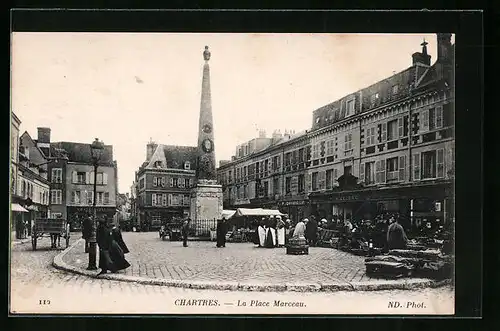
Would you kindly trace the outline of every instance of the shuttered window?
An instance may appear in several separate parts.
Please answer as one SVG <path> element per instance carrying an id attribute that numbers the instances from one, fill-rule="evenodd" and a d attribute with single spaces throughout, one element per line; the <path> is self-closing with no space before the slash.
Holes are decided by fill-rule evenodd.
<path id="1" fill-rule="evenodd" d="M 423 132 L 428 131 L 429 129 L 429 110 L 422 110 L 420 114 L 420 131 Z"/>
<path id="2" fill-rule="evenodd" d="M 437 108 L 436 106 L 435 117 L 435 124 L 436 128 L 442 128 L 443 126 L 443 108 L 442 106 L 438 106 Z"/>
<path id="3" fill-rule="evenodd" d="M 419 175 L 421 174 L 420 169 L 420 153 L 414 153 L 412 157 L 413 157 L 412 163 L 413 167 L 413 180 L 420 180 L 421 176 Z"/>
<path id="4" fill-rule="evenodd" d="M 365 163 L 361 163 L 360 166 L 360 170 L 359 174 L 360 180 L 363 184 L 365 181 Z"/>
<path id="5" fill-rule="evenodd" d="M 381 136 L 382 142 L 388 141 L 387 140 L 387 123 L 382 123 L 381 130 Z"/>
<path id="6" fill-rule="evenodd" d="M 402 117 L 398 118 L 398 133 L 400 138 L 405 136 L 404 133 L 405 133 L 404 130 L 404 119 L 405 118 Z"/>
<path id="7" fill-rule="evenodd" d="M 443 178 L 444 176 L 444 149 L 438 149 L 437 152 L 436 162 L 437 176 L 439 178 Z"/>
<path id="8" fill-rule="evenodd" d="M 399 157 L 399 179 L 400 181 L 404 181 L 405 179 L 406 161 L 406 157 L 407 156 L 403 155 Z"/>

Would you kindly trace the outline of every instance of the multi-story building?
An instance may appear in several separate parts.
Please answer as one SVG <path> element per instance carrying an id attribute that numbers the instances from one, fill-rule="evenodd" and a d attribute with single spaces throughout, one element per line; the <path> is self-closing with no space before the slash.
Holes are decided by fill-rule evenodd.
<path id="1" fill-rule="evenodd" d="M 47 174 L 47 160 L 41 151 L 28 133 L 24 132 L 21 136 L 19 142 L 19 152 L 18 175 L 17 179 L 18 185 L 18 189 L 17 196 L 21 198 L 24 206 L 29 211 L 27 219 L 30 223 L 33 219 L 47 217 L 48 212 L 50 185 Z"/>
<path id="2" fill-rule="evenodd" d="M 314 111 L 312 128 L 306 134 L 294 137 L 285 143 L 273 144 L 260 152 L 244 157 L 233 157 L 233 161 L 221 163 L 217 175 L 223 185 L 226 208 L 238 207 L 239 189 L 254 185 L 252 177 L 238 175 L 244 167 L 261 170 L 256 176 L 261 180 L 255 182 L 258 192 L 264 192 L 265 201 L 254 200 L 256 206 L 276 205 L 293 218 L 309 213 L 321 216 L 341 215 L 357 218 L 371 218 L 383 211 L 396 211 L 413 224 L 423 219 L 441 221 L 450 219 L 453 215 L 454 144 L 454 47 L 450 34 L 438 34 L 438 58 L 432 66 L 426 43 L 422 44 L 422 51 L 412 54 L 413 63 L 409 68 L 372 85 L 348 95 Z M 285 163 L 274 172 L 267 167 L 279 163 L 280 158 Z M 286 201 L 296 201 L 304 206 L 298 208 L 289 208 L 295 203 Z"/>
<path id="3" fill-rule="evenodd" d="M 38 148 L 49 161 L 47 168 L 50 184 L 49 217 L 62 217 L 69 220 L 73 230 L 81 227 L 83 218 L 93 215 L 94 185 L 94 170 L 91 152 L 90 143 L 62 142 L 50 142 L 50 128 L 38 128 L 38 138 L 35 142 Z M 117 163 L 113 159 L 113 149 L 111 145 L 105 145 L 99 163 L 96 179 L 96 212 L 98 217 L 104 217 L 113 218 L 116 211 L 117 181 Z"/>
<path id="4" fill-rule="evenodd" d="M 150 229 L 154 229 L 159 227 L 162 221 L 168 221 L 175 217 L 189 217 L 190 213 L 190 189 L 195 183 L 195 168 L 197 156 L 197 147 L 185 146 L 177 146 L 157 144 L 153 142 L 148 142 L 147 147 L 146 160 L 135 174 L 135 182 L 137 183 L 136 204 L 138 222 L 143 226 Z"/>

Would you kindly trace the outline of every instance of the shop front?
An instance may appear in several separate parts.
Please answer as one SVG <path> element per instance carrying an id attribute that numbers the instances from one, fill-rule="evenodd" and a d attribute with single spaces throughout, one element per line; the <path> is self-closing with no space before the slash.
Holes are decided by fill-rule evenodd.
<path id="1" fill-rule="evenodd" d="M 373 219 L 377 216 L 395 214 L 399 215 L 402 224 L 405 228 L 415 230 L 430 223 L 433 228 L 449 221 L 453 215 L 452 207 L 453 197 L 451 183 L 431 183 L 427 184 L 376 188 L 362 188 L 354 190 L 334 191 L 319 193 L 311 193 L 309 197 L 311 201 L 312 209 L 320 214 L 331 210 L 331 214 L 341 216 L 345 219 L 349 217 L 354 220 Z"/>
<path id="2" fill-rule="evenodd" d="M 310 206 L 307 197 L 303 196 L 299 196 L 292 199 L 284 199 L 278 202 L 279 211 L 283 213 L 288 215 L 288 216 L 292 222 L 297 222 L 309 216 L 310 212 Z"/>
<path id="3" fill-rule="evenodd" d="M 181 219 L 189 217 L 189 209 L 181 207 L 170 207 L 166 208 L 153 208 L 147 209 L 140 211 L 140 226 L 143 231 L 154 231 L 159 230 L 162 224 L 165 223 L 171 222 L 176 219 Z"/>
<path id="4" fill-rule="evenodd" d="M 89 217 L 93 217 L 94 213 L 94 207 L 90 206 L 81 207 L 79 206 L 67 206 L 67 219 L 70 224 L 71 231 L 81 231 L 84 219 Z M 97 219 L 104 218 L 113 219 L 116 212 L 116 207 L 99 207 L 95 207 Z"/>

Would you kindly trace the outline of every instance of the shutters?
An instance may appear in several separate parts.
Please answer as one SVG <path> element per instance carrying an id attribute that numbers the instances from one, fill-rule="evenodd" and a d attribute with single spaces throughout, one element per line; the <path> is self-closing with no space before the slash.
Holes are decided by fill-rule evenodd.
<path id="1" fill-rule="evenodd" d="M 435 110 L 435 127 L 438 128 L 442 128 L 443 126 L 443 107 L 441 106 L 437 106 Z"/>
<path id="2" fill-rule="evenodd" d="M 312 190 L 312 175 L 313 174 L 310 173 L 306 174 L 306 184 L 307 192 L 311 192 Z"/>
<path id="3" fill-rule="evenodd" d="M 108 204 L 110 203 L 109 198 L 110 195 L 109 192 L 105 192 L 104 195 L 104 204 Z"/>
<path id="4" fill-rule="evenodd" d="M 153 177 L 153 187 L 156 187 L 158 183 L 157 182 L 158 178 L 157 177 Z"/>
<path id="5" fill-rule="evenodd" d="M 72 171 L 72 183 L 76 183 L 78 182 L 77 173 L 76 171 Z"/>
<path id="6" fill-rule="evenodd" d="M 319 188 L 320 190 L 324 190 L 325 189 L 326 179 L 326 171 L 320 171 L 319 174 Z"/>
<path id="7" fill-rule="evenodd" d="M 380 160 L 375 162 L 375 181 L 376 183 L 380 183 L 381 181 L 381 177 L 380 179 L 381 174 L 380 173 L 381 162 Z"/>
<path id="8" fill-rule="evenodd" d="M 95 176 L 94 170 L 93 172 L 92 170 L 89 174 L 90 180 L 90 184 L 94 184 Z"/>
<path id="9" fill-rule="evenodd" d="M 428 110 L 423 110 L 420 114 L 420 131 L 428 131 L 429 129 L 429 110 L 427 109 Z"/>
<path id="10" fill-rule="evenodd" d="M 173 187 L 173 178 L 170 178 L 169 181 L 170 181 L 170 185 L 168 186 Z M 170 206 L 170 203 L 169 204 Z"/>
<path id="11" fill-rule="evenodd" d="M 189 187 L 193 187 L 193 180 L 191 179 L 189 179 Z"/>
<path id="12" fill-rule="evenodd" d="M 152 204 L 153 206 L 157 205 L 157 194 L 153 193 L 152 194 Z"/>
<path id="13" fill-rule="evenodd" d="M 162 194 L 162 205 L 165 206 L 167 205 L 167 194 Z"/>
<path id="14" fill-rule="evenodd" d="M 108 183 L 108 174 L 106 173 L 104 173 L 102 174 L 103 178 L 103 185 L 107 185 Z"/>
<path id="15" fill-rule="evenodd" d="M 382 142 L 385 142 L 387 139 L 387 121 L 386 123 L 382 123 L 382 131 L 381 136 Z"/>
<path id="16" fill-rule="evenodd" d="M 405 177 L 406 157 L 407 156 L 403 155 L 399 157 L 399 180 L 401 181 L 405 181 Z"/>
<path id="17" fill-rule="evenodd" d="M 167 203 L 168 206 L 172 206 L 172 194 L 168 194 L 168 198 Z"/>
<path id="18" fill-rule="evenodd" d="M 401 117 L 399 118 L 398 119 L 398 128 L 399 138 L 404 137 L 404 119 L 405 118 Z"/>
<path id="19" fill-rule="evenodd" d="M 420 169 L 420 153 L 417 153 L 413 154 L 413 163 L 412 161 L 413 167 L 413 180 L 420 180 L 421 176 L 419 175 L 421 174 Z"/>
<path id="20" fill-rule="evenodd" d="M 438 149 L 436 152 L 436 162 L 437 178 L 443 178 L 444 176 L 444 149 Z"/>
<path id="21" fill-rule="evenodd" d="M 381 183 L 385 183 L 386 181 L 386 160 L 381 160 L 380 163 L 381 163 L 380 168 L 381 166 Z"/>
<path id="22" fill-rule="evenodd" d="M 161 177 L 161 186 L 164 187 L 165 187 L 166 183 L 166 178 L 165 177 Z"/>
<path id="23" fill-rule="evenodd" d="M 360 169 L 359 174 L 360 180 L 363 184 L 365 181 L 365 163 L 361 163 L 360 165 Z"/>
<path id="24" fill-rule="evenodd" d="M 85 183 L 88 184 L 90 183 L 90 174 L 92 173 L 88 172 L 85 172 Z"/>

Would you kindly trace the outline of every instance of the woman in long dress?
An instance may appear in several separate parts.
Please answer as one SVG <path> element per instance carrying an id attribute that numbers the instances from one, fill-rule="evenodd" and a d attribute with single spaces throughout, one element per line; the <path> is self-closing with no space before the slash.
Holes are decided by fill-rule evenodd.
<path id="1" fill-rule="evenodd" d="M 268 248 L 274 248 L 276 245 L 276 230 L 273 226 L 273 224 L 274 220 L 270 218 L 267 223 L 266 234 L 265 243 L 265 247 Z"/>
<path id="2" fill-rule="evenodd" d="M 283 247 L 285 244 L 285 224 L 282 220 L 280 216 L 277 216 L 277 243 L 278 247 Z"/>
<path id="3" fill-rule="evenodd" d="M 97 230 L 96 237 L 97 243 L 99 246 L 99 268 L 101 268 L 99 275 L 107 272 L 108 270 L 114 273 L 120 270 L 127 269 L 130 265 L 124 256 L 124 252 L 118 243 L 114 240 L 113 236 L 113 232 L 108 225 L 106 220 L 102 220 L 99 224 Z"/>

